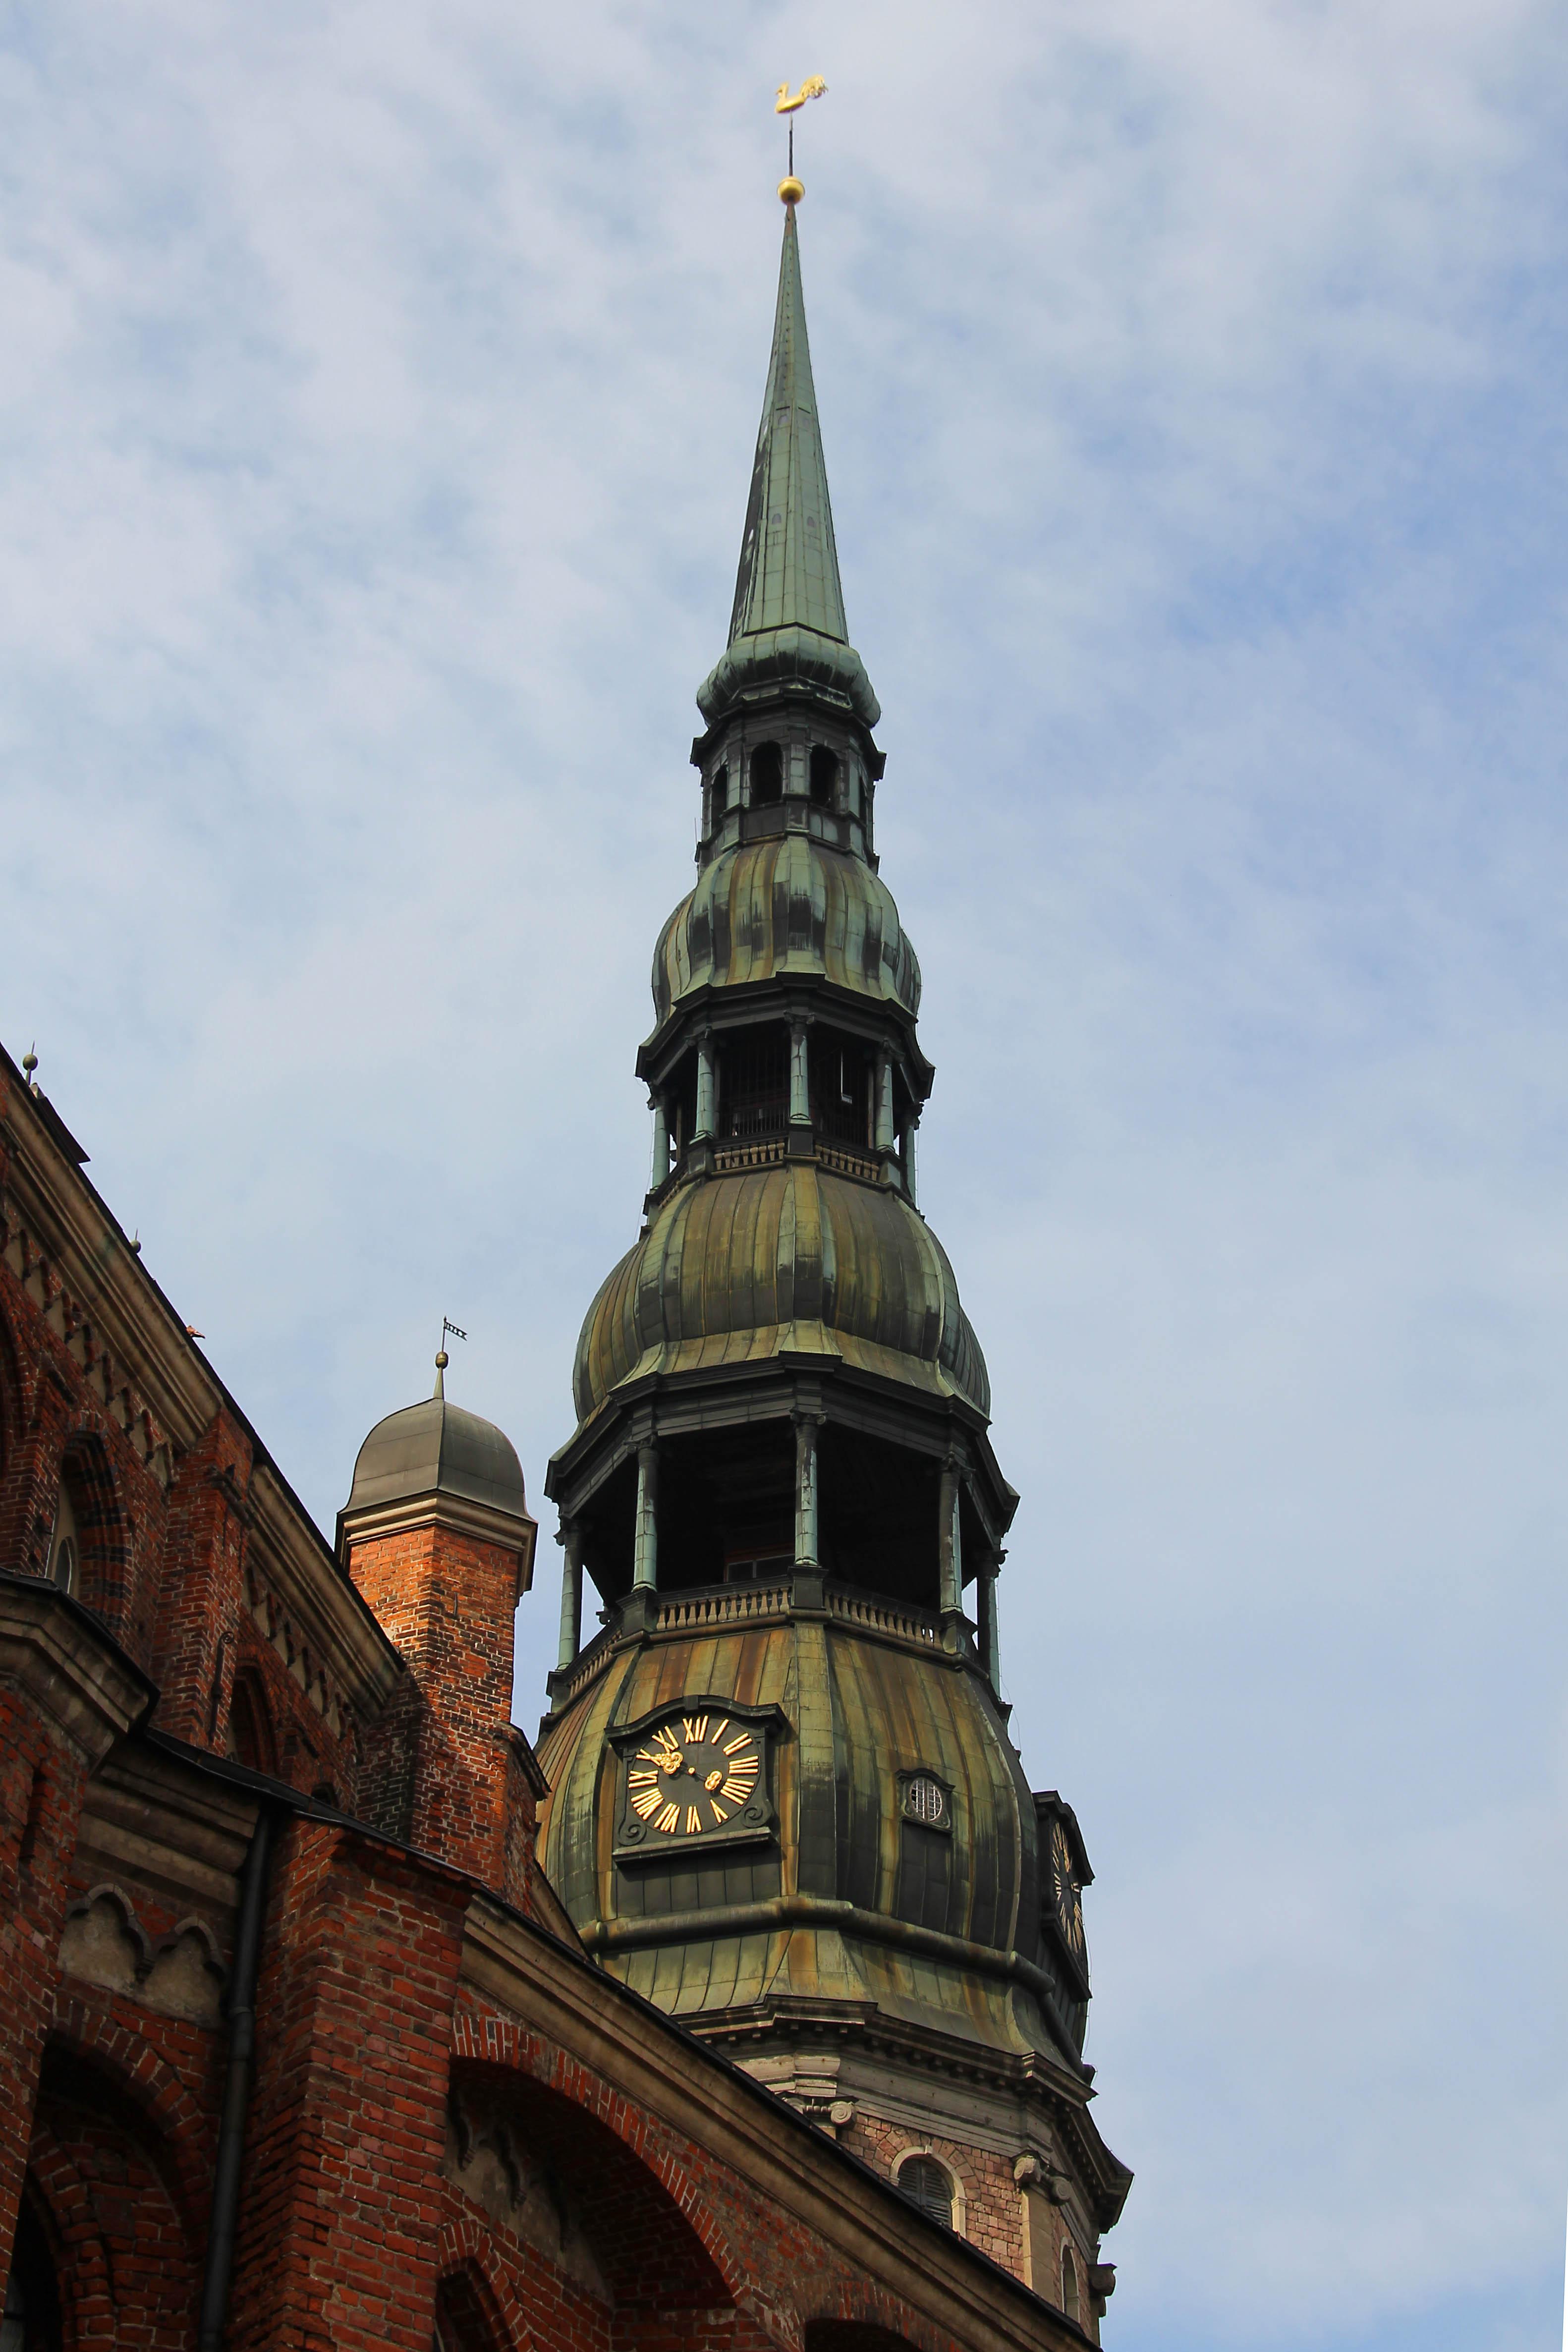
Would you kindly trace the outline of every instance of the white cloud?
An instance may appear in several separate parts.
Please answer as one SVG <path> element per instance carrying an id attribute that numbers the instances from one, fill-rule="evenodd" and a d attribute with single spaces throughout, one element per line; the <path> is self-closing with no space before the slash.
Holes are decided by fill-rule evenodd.
<path id="1" fill-rule="evenodd" d="M 993 1361 L 1001 1458 L 1025 1495 L 1005 1591 L 1017 1728 L 1033 1771 L 1078 1801 L 1101 1875 L 1093 1895 L 1103 2127 L 1139 2169 L 1108 2336 L 1145 2346 L 1521 2342 L 1551 2314 L 1561 2257 L 1564 1179 L 1561 373 L 1563 34 L 1525 0 L 1031 7 L 506 12 L 485 0 L 213 13 L 165 4 L 13 11 L 0 51 L 8 145 L 0 245 L 0 737 L 8 784 L 0 895 L 6 1042 L 29 1042 L 110 1198 L 324 1522 L 371 1421 L 419 1389 L 444 1307 L 474 1335 L 453 1377 L 517 1436 L 533 1487 L 567 1428 L 569 1354 L 587 1297 L 633 1232 L 646 1150 L 632 1065 L 654 933 L 688 873 L 691 688 L 720 646 L 773 306 L 776 79 L 821 68 L 832 96 L 801 121 L 807 292 L 852 625 L 888 712 L 883 863 L 921 952 L 939 1088 L 921 1137 L 924 1190 Z M 523 1612 L 522 1687 L 540 1688 L 550 1592 Z"/>

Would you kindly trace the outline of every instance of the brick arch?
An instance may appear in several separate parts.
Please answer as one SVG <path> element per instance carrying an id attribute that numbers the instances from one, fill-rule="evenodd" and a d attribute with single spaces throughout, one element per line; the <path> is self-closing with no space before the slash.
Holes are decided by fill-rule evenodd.
<path id="1" fill-rule="evenodd" d="M 582 2210 L 584 2227 L 617 2305 L 701 2309 L 733 2306 L 748 2290 L 751 2281 L 690 2173 L 647 2132 L 646 2113 L 591 2072 L 505 2019 L 459 2016 L 455 2021 L 451 2085 L 460 2092 L 465 2079 L 501 2092 L 509 2110 L 527 2126 L 528 2145 L 556 2167 Z"/>
<path id="2" fill-rule="evenodd" d="M 669 2150 L 651 2144 L 644 2111 L 611 2089 L 601 2077 L 508 2017 L 461 2008 L 454 2015 L 452 2059 L 493 2065 L 530 2076 L 589 2111 L 627 2145 L 679 2208 L 722 2280 L 729 2301 L 737 2302 L 751 2290 L 751 2278 L 730 2240 L 713 2218 L 690 2175 Z"/>
<path id="3" fill-rule="evenodd" d="M 124 1618 L 130 1596 L 131 1545 L 127 1517 L 104 1442 L 95 1432 L 79 1427 L 68 1435 L 60 1460 L 59 1480 L 71 1486 L 81 1547 L 80 1599 L 118 1627 Z"/>
<path id="4" fill-rule="evenodd" d="M 85 2334 L 89 2340 L 103 2341 L 101 2315 L 112 2313 L 114 2299 L 113 2265 L 92 2209 L 87 2186 L 75 2164 L 63 2148 L 33 2146 L 23 2186 L 23 2205 L 33 2212 L 52 2262 L 59 2300 L 61 2333 L 65 2352 L 75 2352 L 84 2339 L 83 2318 L 89 2323 Z"/>
<path id="5" fill-rule="evenodd" d="M 932 2352 L 948 2343 L 885 2291 L 858 2282 L 840 2288 L 831 2306 L 813 2314 L 803 2311 L 803 2352 Z"/>
<path id="6" fill-rule="evenodd" d="M 438 2241 L 437 2301 L 443 2291 L 460 2282 L 472 2300 L 477 2323 L 494 2352 L 529 2352 L 531 2343 L 521 2305 L 484 2231 L 468 2215 L 443 2221 Z"/>
<path id="7" fill-rule="evenodd" d="M 75 1994 L 57 1997 L 55 2020 L 45 2044 L 72 2055 L 105 2074 L 119 2094 L 138 2108 L 157 2136 L 178 2191 L 176 2201 L 183 2225 L 193 2235 L 205 2221 L 211 2195 L 212 2133 L 196 2103 L 180 2078 L 133 2029 L 117 2022 L 111 2012 Z"/>

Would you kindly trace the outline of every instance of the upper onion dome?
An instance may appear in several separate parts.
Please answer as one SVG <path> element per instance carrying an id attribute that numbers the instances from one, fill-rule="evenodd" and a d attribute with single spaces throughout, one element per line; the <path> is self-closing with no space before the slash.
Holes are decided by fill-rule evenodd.
<path id="1" fill-rule="evenodd" d="M 446 1401 L 439 1389 L 434 1396 L 389 1414 L 372 1430 L 359 1450 L 346 1514 L 441 1493 L 521 1517 L 528 1517 L 523 1475 L 517 1453 L 505 1433 L 489 1421 Z"/>
<path id="2" fill-rule="evenodd" d="M 650 1227 L 602 1285 L 583 1326 L 573 1376 L 579 1423 L 586 1422 L 625 1381 L 792 1355 L 813 1354 L 943 1395 L 958 1395 L 988 1415 L 989 1381 L 979 1344 L 961 1305 L 952 1267 L 938 1240 L 899 1192 L 837 1175 L 808 1161 L 786 1161 L 678 1186 L 657 1209 Z"/>
<path id="3" fill-rule="evenodd" d="M 721 852 L 703 870 L 693 890 L 668 919 L 656 948 L 651 985 L 660 1024 L 683 997 L 704 985 L 733 985 L 801 971 L 820 972 L 840 986 L 918 1014 L 921 993 L 920 966 L 890 892 L 866 863 L 799 833 L 749 842 Z"/>

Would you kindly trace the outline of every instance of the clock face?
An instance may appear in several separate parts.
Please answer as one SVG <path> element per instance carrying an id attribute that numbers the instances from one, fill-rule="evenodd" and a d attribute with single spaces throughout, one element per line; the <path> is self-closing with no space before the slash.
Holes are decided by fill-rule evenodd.
<path id="1" fill-rule="evenodd" d="M 627 1807 L 656 1842 L 663 1837 L 673 1841 L 724 1827 L 756 1794 L 762 1760 L 758 1730 L 715 1710 L 675 1717 L 649 1731 L 630 1757 L 627 1773 Z"/>
<path id="2" fill-rule="evenodd" d="M 1085 1952 L 1080 1893 L 1075 1872 L 1072 1853 L 1064 1826 L 1059 1821 L 1053 1825 L 1049 1858 L 1049 1880 L 1057 1918 L 1062 1936 L 1073 1956 L 1081 1960 Z"/>

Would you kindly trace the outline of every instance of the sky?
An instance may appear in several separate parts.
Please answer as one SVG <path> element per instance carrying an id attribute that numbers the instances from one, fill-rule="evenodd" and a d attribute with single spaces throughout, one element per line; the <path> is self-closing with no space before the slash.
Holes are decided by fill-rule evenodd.
<path id="1" fill-rule="evenodd" d="M 775 84 L 822 71 L 830 93 L 799 120 L 803 273 L 850 626 L 885 709 L 878 847 L 925 973 L 921 1191 L 991 1363 L 999 1458 L 1023 1496 L 1001 1585 L 1005 1673 L 1026 1769 L 1075 1802 L 1098 1875 L 1088 1899 L 1100 2130 L 1134 2170 L 1105 2340 L 1127 2352 L 1522 2352 L 1557 2340 L 1568 2186 L 1565 1035 L 1568 19 L 1536 0 L 1009 0 L 504 7 L 490 0 L 272 0 L 267 9 L 0 0 L 0 1028 L 91 1154 L 91 1174 L 316 1517 L 330 1528 L 367 1428 L 426 1391 L 443 1313 L 461 1326 L 447 1390 L 512 1434 L 543 1522 L 538 1588 L 519 1613 L 519 1720 L 537 1718 L 560 1574 L 542 1475 L 570 1429 L 571 1351 L 592 1292 L 637 1233 L 649 1122 L 633 1072 L 657 929 L 690 881 L 694 688 L 722 647 L 767 354 L 780 228 Z"/>

